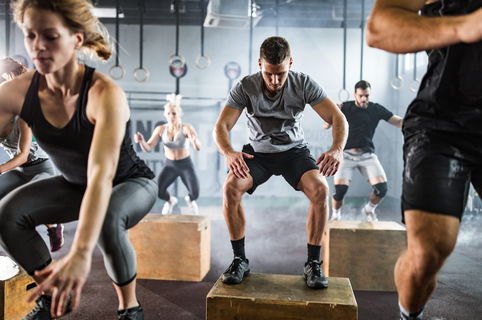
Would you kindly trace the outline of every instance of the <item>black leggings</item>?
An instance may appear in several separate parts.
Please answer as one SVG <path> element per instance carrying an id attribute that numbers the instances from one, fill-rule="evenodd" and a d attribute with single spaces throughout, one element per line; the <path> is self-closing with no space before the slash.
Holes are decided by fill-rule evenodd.
<path id="1" fill-rule="evenodd" d="M 28 274 L 33 275 L 35 270 L 41 270 L 50 264 L 51 258 L 49 249 L 34 227 L 43 224 L 65 223 L 78 220 L 80 207 L 85 189 L 79 187 L 66 181 L 61 175 L 29 183 L 12 191 L 0 201 L 0 243 L 11 258 L 17 262 Z M 130 283 L 136 277 L 136 256 L 135 251 L 129 239 L 128 230 L 133 227 L 147 214 L 154 204 L 156 199 L 157 187 L 155 181 L 147 178 L 131 178 L 114 186 L 101 232 L 97 243 L 103 254 L 107 273 L 114 283 L 120 286 Z"/>
<path id="2" fill-rule="evenodd" d="M 191 201 L 196 200 L 199 196 L 199 181 L 194 169 L 194 165 L 189 155 L 188 157 L 180 160 L 172 160 L 166 159 L 165 165 L 158 177 L 159 190 L 158 197 L 163 200 L 167 201 L 170 199 L 170 195 L 167 189 L 176 179 L 176 178 L 180 176 L 184 185 L 185 185 L 188 190 L 189 194 L 188 194 Z"/>

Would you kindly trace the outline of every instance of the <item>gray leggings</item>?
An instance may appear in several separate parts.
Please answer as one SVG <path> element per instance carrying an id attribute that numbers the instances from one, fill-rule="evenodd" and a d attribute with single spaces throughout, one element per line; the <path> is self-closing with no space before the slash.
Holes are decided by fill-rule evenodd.
<path id="1" fill-rule="evenodd" d="M 163 200 L 167 201 L 171 198 L 167 188 L 180 176 L 183 183 L 188 190 L 189 194 L 188 194 L 191 201 L 196 200 L 199 196 L 199 181 L 195 171 L 193 163 L 190 157 L 179 160 L 172 160 L 166 159 L 165 165 L 158 177 L 159 191 L 158 197 Z"/>
<path id="2" fill-rule="evenodd" d="M 31 181 L 35 181 L 47 178 L 53 176 L 55 173 L 50 159 L 49 159 L 37 164 L 25 167 L 18 167 L 5 173 L 0 175 L 0 200 L 4 197 L 10 192 L 19 187 Z"/>
<path id="3" fill-rule="evenodd" d="M 51 260 L 50 252 L 42 238 L 37 232 L 35 227 L 42 224 L 64 223 L 78 220 L 80 207 L 85 189 L 68 182 L 61 175 L 49 178 L 27 184 L 11 192 L 0 201 L 0 243 L 12 259 L 16 261 L 28 274 L 33 275 L 34 271 L 43 269 L 50 264 Z M 136 276 L 136 255 L 128 236 L 128 230 L 136 225 L 149 211 L 156 201 L 157 185 L 154 180 L 146 178 L 131 178 L 114 186 L 101 232 L 98 241 L 98 245 L 102 252 L 106 269 L 109 276 L 116 285 L 121 286 L 129 284 Z"/>

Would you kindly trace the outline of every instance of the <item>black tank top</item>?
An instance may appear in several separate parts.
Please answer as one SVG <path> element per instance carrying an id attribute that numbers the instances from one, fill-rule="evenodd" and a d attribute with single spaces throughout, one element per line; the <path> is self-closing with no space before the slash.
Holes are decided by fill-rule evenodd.
<path id="1" fill-rule="evenodd" d="M 414 129 L 425 128 L 446 131 L 482 134 L 482 41 L 470 44 L 460 43 L 442 48 L 429 51 L 429 62 L 427 72 L 422 81 L 418 95 L 408 108 L 404 121 L 404 128 Z M 442 0 L 425 6 L 422 11 L 423 16 L 455 16 L 470 13 L 482 7 L 482 0 Z"/>
<path id="2" fill-rule="evenodd" d="M 20 116 L 30 127 L 37 142 L 49 155 L 56 166 L 68 182 L 86 187 L 87 181 L 87 169 L 88 157 L 95 126 L 88 119 L 86 113 L 86 107 L 94 69 L 86 66 L 85 72 L 74 114 L 65 127 L 59 129 L 51 125 L 45 118 L 41 110 L 38 94 L 40 73 L 36 72 L 33 77 L 21 111 Z M 115 185 L 129 178 L 144 177 L 152 179 L 156 176 L 137 155 L 134 151 L 130 137 L 130 119 L 126 125 L 126 132 L 121 147 L 119 161 L 113 184 Z"/>

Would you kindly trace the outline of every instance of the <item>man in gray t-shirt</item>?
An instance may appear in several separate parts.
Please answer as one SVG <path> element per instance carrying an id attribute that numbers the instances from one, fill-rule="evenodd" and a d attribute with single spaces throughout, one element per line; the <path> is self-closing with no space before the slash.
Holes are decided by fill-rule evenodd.
<path id="1" fill-rule="evenodd" d="M 259 64 L 261 71 L 244 78 L 232 89 L 214 128 L 213 137 L 219 151 L 224 157 L 230 171 L 225 182 L 223 198 L 223 209 L 230 236 L 234 254 L 234 260 L 222 277 L 223 282 L 233 284 L 239 283 L 250 274 L 249 262 L 246 257 L 244 248 L 245 218 L 241 202 L 242 195 L 246 192 L 252 194 L 257 187 L 268 180 L 273 175 L 282 175 L 295 190 L 303 191 L 310 201 L 307 223 L 308 243 L 308 258 L 304 270 L 304 276 L 310 288 L 326 288 L 328 283 L 322 271 L 320 258 L 322 238 L 328 215 L 328 186 L 325 176 L 335 175 L 339 167 L 347 137 L 347 124 L 344 116 L 318 83 L 303 73 L 291 71 L 292 61 L 288 42 L 283 37 L 269 37 L 261 45 Z M 333 147 L 315 160 L 308 149 L 300 123 L 307 103 L 313 108 L 321 118 L 333 126 Z M 243 110 L 247 112 L 250 143 L 244 146 L 242 152 L 235 151 L 230 144 L 229 133 L 238 120 Z"/>

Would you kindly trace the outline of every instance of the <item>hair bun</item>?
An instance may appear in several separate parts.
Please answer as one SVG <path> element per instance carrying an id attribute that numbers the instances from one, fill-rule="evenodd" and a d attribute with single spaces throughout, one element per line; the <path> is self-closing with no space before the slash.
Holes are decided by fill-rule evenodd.
<path id="1" fill-rule="evenodd" d="M 182 98 L 182 95 L 178 94 L 177 96 L 175 93 L 172 93 L 166 96 L 166 100 L 172 105 L 180 107 L 180 103 Z"/>

